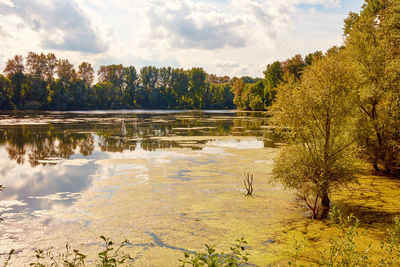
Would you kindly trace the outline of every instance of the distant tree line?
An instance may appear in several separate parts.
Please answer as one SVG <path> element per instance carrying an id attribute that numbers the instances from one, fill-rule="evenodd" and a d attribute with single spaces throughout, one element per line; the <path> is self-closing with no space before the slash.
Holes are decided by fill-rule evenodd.
<path id="1" fill-rule="evenodd" d="M 100 67 L 97 73 L 98 82 L 94 84 L 95 78 L 95 72 L 91 64 L 83 61 L 76 70 L 68 59 L 59 59 L 52 53 L 47 54 L 30 52 L 25 59 L 19 54 L 8 60 L 2 76 L 0 73 L 0 110 L 24 109 L 29 110 L 83 110 L 106 109 L 133 109 L 137 108 L 150 109 L 230 109 L 237 108 L 241 110 L 267 110 L 272 104 L 275 98 L 277 86 L 288 79 L 284 77 L 294 76 L 299 80 L 305 67 L 312 64 L 313 60 L 322 56 L 322 52 L 318 51 L 307 55 L 304 59 L 300 54 L 283 62 L 277 61 L 267 66 L 264 72 L 264 79 L 245 76 L 240 78 L 225 76 L 220 77 L 214 74 L 208 74 L 201 68 L 193 68 L 186 70 L 179 68 L 146 66 L 137 71 L 134 66 L 124 66 L 120 64 L 104 65 Z"/>
<path id="2" fill-rule="evenodd" d="M 149 66 L 141 68 L 139 74 L 134 66 L 113 65 L 101 66 L 98 72 L 98 82 L 93 85 L 95 74 L 93 68 L 90 63 L 82 62 L 77 69 L 66 59 L 57 59 L 54 54 L 39 54 L 30 51 L 24 62 L 24 57 L 17 55 L 8 61 L 4 70 L 4 75 L 0 75 L 0 109 L 59 110 L 125 109 L 139 108 L 164 109 L 230 109 L 234 108 L 233 100 L 232 85 L 236 78 L 231 79 L 227 76 L 221 77 L 207 73 L 201 68 L 193 68 L 189 70 L 167 67 L 160 68 Z"/>

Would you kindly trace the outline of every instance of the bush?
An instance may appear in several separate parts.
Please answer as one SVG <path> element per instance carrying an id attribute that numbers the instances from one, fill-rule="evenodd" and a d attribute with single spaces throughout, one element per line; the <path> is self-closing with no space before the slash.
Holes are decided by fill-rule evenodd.
<path id="1" fill-rule="evenodd" d="M 339 230 L 338 236 L 329 239 L 330 247 L 329 249 L 321 253 L 322 259 L 321 264 L 328 266 L 368 266 L 368 256 L 371 245 L 365 250 L 359 250 L 355 238 L 361 234 L 359 228 L 359 220 L 351 214 L 345 218 L 339 209 L 337 212 L 334 207 L 330 214 L 331 220 L 331 224 Z"/>
<path id="2" fill-rule="evenodd" d="M 231 253 L 227 254 L 223 252 L 218 252 L 213 248 L 216 246 L 205 245 L 206 249 L 206 253 L 196 253 L 192 255 L 188 253 L 184 252 L 184 259 L 178 259 L 182 263 L 181 267 L 190 266 L 196 267 L 203 266 L 213 267 L 236 266 L 242 266 L 248 264 L 248 259 L 249 253 L 245 252 L 245 247 L 244 245 L 248 243 L 242 238 L 235 241 L 237 242 L 231 247 Z"/>
<path id="3" fill-rule="evenodd" d="M 327 250 L 320 252 L 321 256 L 321 264 L 325 266 L 372 266 L 377 264 L 370 259 L 370 252 L 373 248 L 371 243 L 367 248 L 362 249 L 356 238 L 364 234 L 359 227 L 359 220 L 351 214 L 346 217 L 339 210 L 337 211 L 333 208 L 330 214 L 331 224 L 338 229 L 338 235 L 329 239 L 330 246 Z M 399 266 L 400 262 L 400 219 L 396 216 L 394 226 L 390 229 L 386 229 L 390 239 L 386 242 L 382 241 L 377 250 L 384 255 L 378 260 L 379 266 Z"/>
<path id="4" fill-rule="evenodd" d="M 54 254 L 51 247 L 45 251 L 40 249 L 35 250 L 36 256 L 36 262 L 30 263 L 30 266 L 37 267 L 54 266 L 77 267 L 86 266 L 85 264 L 87 261 L 87 256 L 76 249 L 72 249 L 72 248 L 68 243 L 66 246 L 66 250 L 64 253 L 58 252 Z M 94 260 L 95 266 L 100 267 L 112 267 L 121 266 L 129 260 L 133 260 L 130 255 L 122 251 L 122 248 L 129 244 L 128 240 L 122 241 L 119 245 L 115 246 L 115 244 L 107 238 L 103 236 L 99 236 L 104 242 L 104 250 L 98 253 L 98 258 Z M 132 262 L 127 265 L 128 266 L 133 266 Z"/>

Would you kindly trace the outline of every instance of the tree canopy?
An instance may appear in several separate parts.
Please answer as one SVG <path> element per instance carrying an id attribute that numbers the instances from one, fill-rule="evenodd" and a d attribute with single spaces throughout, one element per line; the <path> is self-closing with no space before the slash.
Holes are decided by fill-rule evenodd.
<path id="1" fill-rule="evenodd" d="M 353 102 L 351 76 L 341 54 L 337 52 L 336 54 L 317 59 L 311 66 L 307 67 L 302 75 L 301 81 L 297 81 L 296 76 L 289 77 L 288 82 L 277 87 L 277 97 L 272 109 L 273 123 L 283 130 L 289 127 L 289 131 L 283 132 L 289 145 L 281 150 L 275 164 L 273 171 L 274 177 L 286 187 L 295 189 L 300 199 L 304 200 L 313 211 L 313 217 L 320 216 L 326 216 L 330 201 L 329 194 L 334 187 L 354 180 L 352 161 L 350 156 L 352 155 L 351 150 L 354 139 L 351 134 L 353 127 L 352 114 L 354 113 L 352 104 Z M 323 209 L 318 214 L 317 209 L 319 201 Z"/>
<path id="2" fill-rule="evenodd" d="M 67 59 L 59 59 L 53 54 L 29 52 L 25 59 L 19 54 L 8 60 L 4 72 L 5 76 L 0 75 L 1 82 L 0 93 L 0 110 L 13 109 L 73 110 L 104 109 L 130 109 L 134 108 L 171 109 L 234 109 L 232 88 L 233 80 L 226 76 L 220 77 L 214 74 L 208 74 L 201 68 L 194 68 L 187 70 L 179 68 L 146 66 L 138 70 L 133 66 L 125 66 L 118 64 L 100 66 L 97 74 L 98 82 L 93 84 L 96 76 L 92 65 L 87 62 L 82 62 L 76 71 L 73 64 Z M 252 81 L 257 79 L 246 77 L 245 78 Z"/>
<path id="3" fill-rule="evenodd" d="M 355 161 L 357 157 L 368 160 L 379 173 L 382 169 L 385 174 L 400 175 L 400 2 L 388 0 L 367 0 L 359 13 L 351 12 L 344 22 L 344 46 L 331 48 L 323 55 L 319 52 L 307 55 L 303 63 L 299 55 L 282 63 L 283 77 L 274 89 L 276 93 L 275 101 L 272 106 L 272 121 L 282 132 L 288 144 L 280 152 L 275 161 L 273 172 L 274 178 L 285 186 L 294 190 L 313 212 L 313 217 L 324 217 L 329 207 L 329 194 L 338 185 L 354 181 Z M 268 65 L 265 75 L 272 87 L 274 77 L 282 77 L 272 73 L 272 65 Z"/>

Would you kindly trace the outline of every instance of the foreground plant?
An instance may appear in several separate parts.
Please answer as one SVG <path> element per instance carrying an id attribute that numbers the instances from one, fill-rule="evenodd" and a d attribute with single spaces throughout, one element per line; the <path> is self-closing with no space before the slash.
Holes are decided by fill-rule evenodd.
<path id="1" fill-rule="evenodd" d="M 288 265 L 293 266 L 297 266 L 297 261 L 300 255 L 301 250 L 304 248 L 305 244 L 305 239 L 298 240 L 298 239 L 294 237 L 293 239 L 294 241 L 295 256 L 292 263 L 292 261 L 290 261 L 289 260 Z"/>
<path id="2" fill-rule="evenodd" d="M 356 241 L 357 236 L 361 235 L 362 233 L 359 228 L 359 220 L 351 214 L 346 217 L 338 210 L 337 212 L 334 207 L 330 214 L 331 220 L 331 224 L 338 229 L 338 235 L 329 239 L 330 246 L 328 250 L 320 252 L 322 257 L 321 264 L 328 266 L 367 266 L 369 262 L 368 256 L 371 247 L 371 243 L 366 249 L 361 250 L 357 247 L 359 245 Z"/>
<path id="3" fill-rule="evenodd" d="M 329 239 L 330 246 L 327 250 L 320 252 L 321 256 L 320 264 L 326 266 L 373 266 L 377 264 L 370 259 L 370 253 L 373 249 L 372 244 L 369 244 L 367 248 L 361 248 L 357 238 L 358 237 L 363 235 L 365 231 L 361 231 L 359 220 L 351 214 L 348 216 L 344 216 L 339 210 L 337 211 L 333 208 L 330 214 L 331 220 L 331 224 L 338 229 L 338 234 L 334 237 Z M 400 262 L 400 219 L 396 216 L 394 226 L 390 229 L 387 230 L 389 237 L 389 241 L 387 242 L 382 241 L 380 245 L 376 250 L 383 255 L 378 261 L 379 266 L 399 266 Z"/>
<path id="4" fill-rule="evenodd" d="M 87 256 L 78 250 L 72 248 L 68 243 L 66 246 L 66 250 L 63 254 L 59 252 L 54 255 L 52 247 L 46 250 L 37 249 L 35 252 L 36 254 L 36 262 L 30 263 L 30 266 L 37 267 L 57 266 L 72 267 L 79 267 L 86 266 L 87 261 Z M 126 240 L 125 240 L 116 246 L 114 243 L 104 236 L 99 237 L 104 241 L 104 245 L 105 249 L 98 253 L 98 258 L 94 260 L 95 266 L 100 267 L 130 266 L 134 265 L 131 263 L 127 263 L 128 260 L 133 260 L 130 255 L 122 251 L 122 247 L 123 248 L 130 243 Z M 123 265 L 126 263 L 128 265 Z M 93 266 L 92 264 L 88 266 Z"/>
<path id="5" fill-rule="evenodd" d="M 129 244 L 128 240 L 125 240 L 119 244 L 117 248 L 114 247 L 115 244 L 107 238 L 103 236 L 99 237 L 104 240 L 105 244 L 105 250 L 99 253 L 98 256 L 98 261 L 97 266 L 111 267 L 116 266 L 120 266 L 118 265 L 123 264 L 128 260 L 133 260 L 130 256 L 130 255 L 120 250 L 124 247 Z"/>
<path id="6" fill-rule="evenodd" d="M 389 242 L 381 242 L 381 249 L 384 253 L 384 255 L 380 261 L 379 260 L 380 265 L 400 266 L 400 218 L 396 216 L 395 221 L 395 225 L 391 229 L 387 229 L 387 232 L 389 236 Z"/>
<path id="7" fill-rule="evenodd" d="M 236 266 L 242 266 L 247 264 L 249 259 L 249 253 L 245 251 L 245 245 L 248 243 L 242 238 L 235 241 L 237 242 L 231 247 L 231 253 L 217 252 L 214 247 L 216 246 L 205 245 L 206 249 L 206 253 L 196 253 L 192 255 L 186 252 L 184 254 L 184 259 L 178 259 L 183 264 L 179 265 L 182 267 L 189 266 L 197 267 L 204 266 L 212 267 Z"/>
<path id="8" fill-rule="evenodd" d="M 12 256 L 14 254 L 15 250 L 13 249 L 11 249 L 7 255 L 7 256 L 4 261 L 3 265 L 4 267 L 8 266 Z"/>

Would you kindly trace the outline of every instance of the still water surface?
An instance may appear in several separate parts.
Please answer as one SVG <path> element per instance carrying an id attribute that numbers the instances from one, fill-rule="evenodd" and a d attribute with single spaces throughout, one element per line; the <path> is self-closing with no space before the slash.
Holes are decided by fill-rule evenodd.
<path id="1" fill-rule="evenodd" d="M 105 111 L 99 112 L 78 112 L 0 113 L 0 184 L 6 187 L 0 194 L 0 258 L 4 258 L 11 249 L 16 249 L 10 266 L 27 266 L 34 260 L 34 249 L 53 247 L 55 251 L 64 252 L 66 242 L 93 258 L 102 248 L 99 236 L 104 235 L 117 242 L 128 239 L 131 244 L 125 249 L 135 259 L 134 266 L 178 266 L 184 252 L 202 251 L 205 244 L 217 244 L 217 249 L 227 252 L 234 240 L 243 237 L 247 240 L 251 263 L 256 266 L 285 265 L 295 256 L 293 237 L 308 239 L 301 261 L 305 266 L 318 264 L 319 251 L 326 249 L 333 231 L 325 221 L 307 219 L 307 210 L 296 204 L 294 194 L 271 182 L 273 160 L 280 147 L 279 139 L 274 135 L 265 113 L 226 111 Z M 359 182 L 336 191 L 332 196 L 332 203 L 346 213 L 354 213 L 364 224 L 362 240 L 366 244 L 379 244 L 395 216 L 400 216 L 399 180 L 375 176 L 366 170 L 358 174 Z M 255 175 L 253 197 L 244 197 L 244 171 Z"/>
<path id="2" fill-rule="evenodd" d="M 218 213 L 239 213 L 243 211 L 243 207 L 230 207 L 223 195 L 227 192 L 242 197 L 241 175 L 249 168 L 257 172 L 257 168 L 252 168 L 248 163 L 258 166 L 272 165 L 271 153 L 277 146 L 278 140 L 271 130 L 265 113 L 225 111 L 111 111 L 107 112 L 53 112 L 31 113 L 21 112 L 0 114 L 0 183 L 7 188 L 0 195 L 0 213 L 3 221 L 0 225 L 1 253 L 16 247 L 20 262 L 29 261 L 29 253 L 35 248 L 48 245 L 55 246 L 64 242 L 79 241 L 79 245 L 90 246 L 91 239 L 105 233 L 116 239 L 132 235 L 140 237 L 131 245 L 146 250 L 154 248 L 181 251 L 190 251 L 220 232 L 226 231 L 208 223 L 201 225 L 202 220 L 218 220 Z M 204 202 L 217 195 L 221 198 L 216 209 L 203 207 Z M 167 231 L 177 228 L 182 221 L 186 226 L 192 224 L 183 235 Z M 140 261 L 147 252 L 135 251 Z M 204 231 L 203 237 L 195 236 L 197 230 Z M 133 235 L 126 232 L 128 226 L 135 230 Z M 188 234 L 193 241 L 187 244 Z M 148 265 L 158 264 L 145 261 Z M 161 237 L 170 242 L 166 244 Z M 186 219 L 188 213 L 192 218 Z"/>

